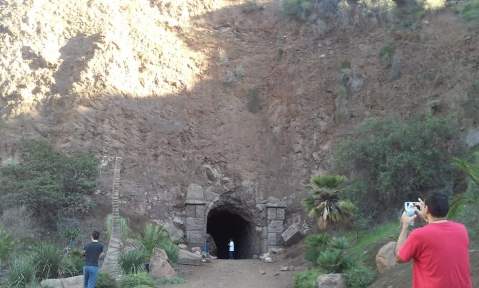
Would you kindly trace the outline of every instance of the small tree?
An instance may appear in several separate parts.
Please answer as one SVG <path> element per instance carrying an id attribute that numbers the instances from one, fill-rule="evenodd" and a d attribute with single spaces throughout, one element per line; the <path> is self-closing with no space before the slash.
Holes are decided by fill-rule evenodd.
<path id="1" fill-rule="evenodd" d="M 311 178 L 311 182 L 309 186 L 310 194 L 304 201 L 303 203 L 310 217 L 316 217 L 319 230 L 324 230 L 331 224 L 343 224 L 349 222 L 354 212 L 355 207 L 350 200 L 341 200 L 339 195 L 341 187 L 345 180 L 344 176 L 335 176 L 325 175 L 323 176 L 315 176 Z"/>

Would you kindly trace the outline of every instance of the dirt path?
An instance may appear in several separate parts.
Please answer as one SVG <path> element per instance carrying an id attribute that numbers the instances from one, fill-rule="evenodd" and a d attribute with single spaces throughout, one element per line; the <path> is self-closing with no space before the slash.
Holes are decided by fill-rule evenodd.
<path id="1" fill-rule="evenodd" d="M 180 275 L 185 278 L 186 282 L 185 284 L 170 286 L 168 287 L 185 288 L 242 288 L 246 287 L 251 288 L 293 288 L 293 271 L 280 271 L 281 265 L 277 263 L 267 264 L 257 260 L 215 260 L 211 263 L 203 264 L 203 266 L 182 266 L 180 269 Z"/>

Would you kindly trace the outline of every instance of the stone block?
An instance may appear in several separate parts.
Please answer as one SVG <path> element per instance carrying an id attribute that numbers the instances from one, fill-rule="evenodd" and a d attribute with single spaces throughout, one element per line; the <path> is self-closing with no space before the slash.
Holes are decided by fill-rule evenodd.
<path id="1" fill-rule="evenodd" d="M 269 244 L 267 245 L 276 246 L 278 242 L 277 235 L 276 233 L 268 233 L 268 239 L 267 237 L 268 243 Z"/>
<path id="2" fill-rule="evenodd" d="M 199 231 L 194 231 L 188 230 L 187 229 L 186 234 L 187 241 L 190 246 L 201 245 L 204 243 L 204 239 L 203 230 Z"/>
<path id="3" fill-rule="evenodd" d="M 204 199 L 204 192 L 203 187 L 197 184 L 190 184 L 187 189 L 187 195 L 186 199 L 187 201 L 192 200 L 198 200 L 203 201 Z"/>
<path id="4" fill-rule="evenodd" d="M 302 235 L 300 227 L 297 223 L 295 223 L 288 227 L 281 235 L 282 238 L 285 244 L 290 245 L 295 243 L 301 239 L 303 235 Z"/>
<path id="5" fill-rule="evenodd" d="M 276 219 L 276 208 L 267 208 L 267 219 L 270 220 Z"/>
<path id="6" fill-rule="evenodd" d="M 271 233 L 279 233 L 283 232 L 283 221 L 281 220 L 272 220 L 274 221 L 270 221 L 268 225 L 268 232 Z"/>
<path id="7" fill-rule="evenodd" d="M 276 214 L 276 218 L 280 220 L 284 220 L 285 218 L 285 209 L 283 208 L 277 208 Z"/>
<path id="8" fill-rule="evenodd" d="M 204 218 L 199 218 L 187 217 L 186 220 L 186 229 L 187 231 L 194 230 L 204 230 L 205 222 L 204 223 Z"/>
<path id="9" fill-rule="evenodd" d="M 206 209 L 206 205 L 195 205 L 196 207 L 196 217 L 204 217 Z"/>
<path id="10" fill-rule="evenodd" d="M 186 216 L 189 217 L 196 217 L 196 205 L 186 205 Z"/>

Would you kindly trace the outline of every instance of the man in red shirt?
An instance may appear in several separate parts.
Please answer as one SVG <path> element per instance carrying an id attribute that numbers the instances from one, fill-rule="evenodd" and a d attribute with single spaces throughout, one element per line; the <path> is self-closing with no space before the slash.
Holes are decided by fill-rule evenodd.
<path id="1" fill-rule="evenodd" d="M 470 272 L 469 251 L 468 252 L 469 242 L 468 233 L 464 225 L 445 219 L 449 210 L 448 197 L 440 193 L 434 193 L 427 199 L 425 203 L 420 200 L 419 207 L 416 214 L 423 218 L 428 224 L 423 227 L 415 229 L 408 235 L 410 224 L 414 220 L 416 216 L 409 217 L 405 212 L 401 218 L 402 229 L 396 247 L 396 257 L 398 262 L 407 262 L 413 259 L 413 288 L 472 288 L 472 284 Z"/>

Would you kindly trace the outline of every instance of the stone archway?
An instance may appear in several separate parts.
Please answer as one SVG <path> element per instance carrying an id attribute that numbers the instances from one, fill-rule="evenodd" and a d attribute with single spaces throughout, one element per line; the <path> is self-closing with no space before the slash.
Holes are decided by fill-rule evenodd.
<path id="1" fill-rule="evenodd" d="M 226 244 L 230 237 L 237 243 L 238 258 L 251 258 L 255 255 L 259 255 L 271 249 L 282 245 L 282 235 L 285 216 L 285 205 L 269 200 L 262 200 L 259 204 L 255 199 L 247 198 L 240 190 L 227 192 L 213 198 L 205 197 L 203 188 L 199 185 L 192 184 L 188 187 L 185 211 L 185 233 L 188 246 L 206 248 L 212 239 L 216 245 L 210 246 L 217 246 L 220 258 L 225 258 Z"/>
<path id="2" fill-rule="evenodd" d="M 235 244 L 235 258 L 240 259 L 247 259 L 259 254 L 258 236 L 256 230 L 256 225 L 249 220 L 245 219 L 242 215 L 227 205 L 223 205 L 210 210 L 207 216 L 207 232 L 212 238 L 216 247 L 216 256 L 221 259 L 225 259 L 228 258 L 228 245 L 229 240 L 233 240 Z"/>

